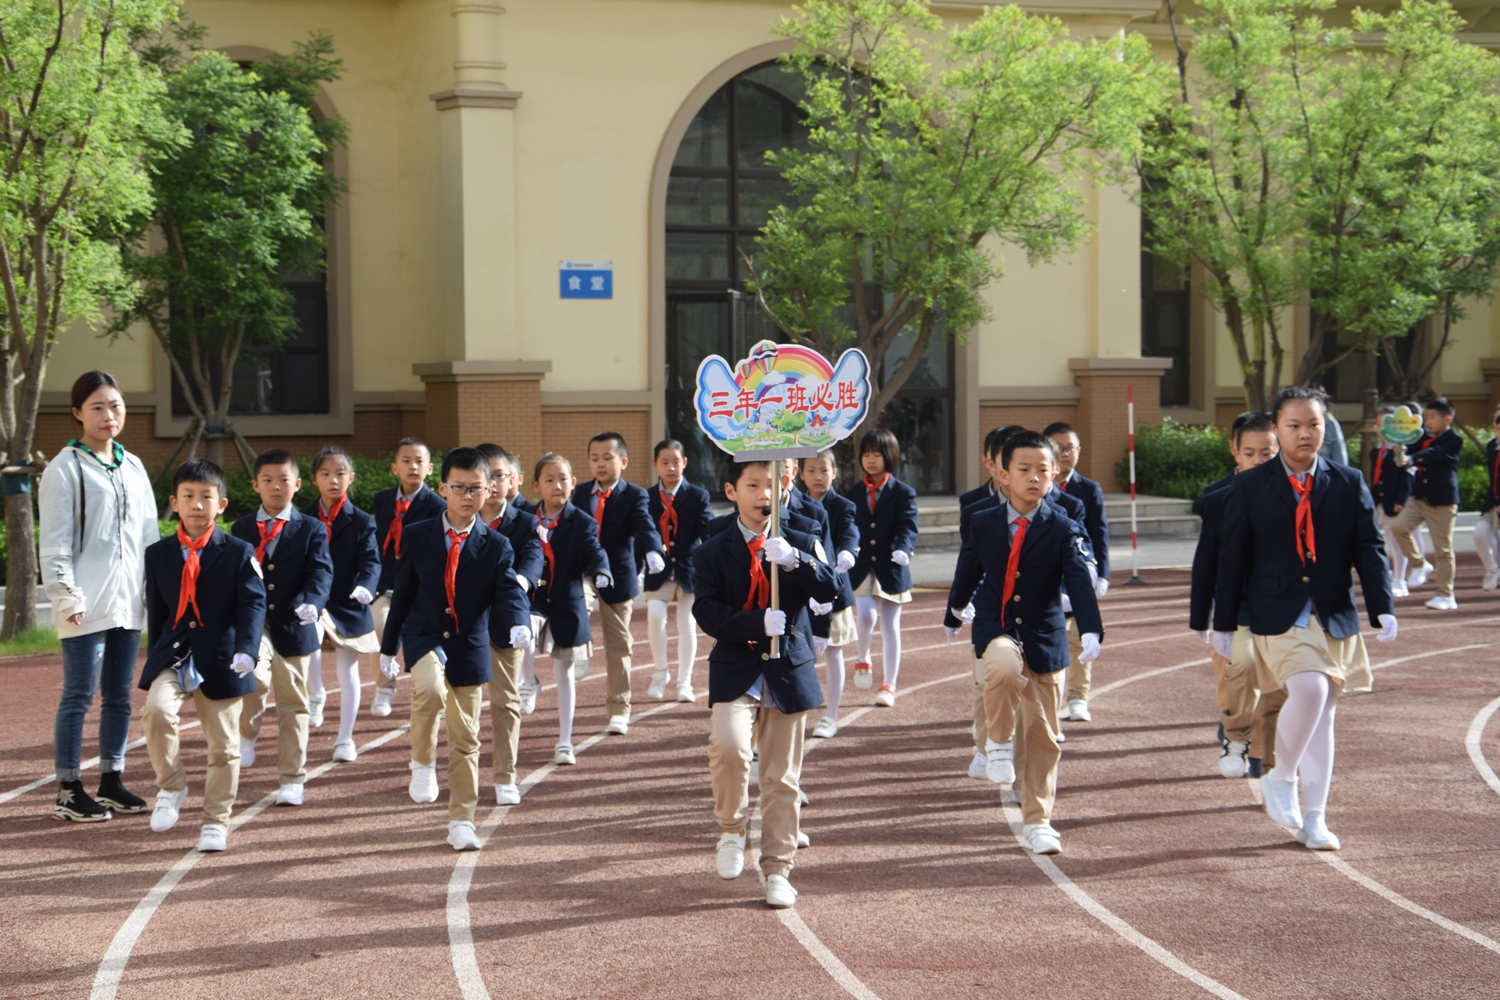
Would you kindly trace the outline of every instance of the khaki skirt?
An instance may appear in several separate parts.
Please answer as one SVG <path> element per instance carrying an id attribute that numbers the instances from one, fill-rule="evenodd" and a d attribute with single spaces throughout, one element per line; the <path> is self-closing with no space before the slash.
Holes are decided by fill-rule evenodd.
<path id="1" fill-rule="evenodd" d="M 380 652 L 380 640 L 378 634 L 373 630 L 359 637 L 347 638 L 341 635 L 325 608 L 318 622 L 318 628 L 323 648 L 329 650 L 341 647 L 363 654 L 374 654 Z"/>
<path id="2" fill-rule="evenodd" d="M 855 616 L 853 607 L 849 607 L 833 613 L 830 620 L 829 634 L 827 642 L 828 646 L 836 649 L 856 640 L 856 631 Z"/>
<path id="3" fill-rule="evenodd" d="M 1337 639 L 1327 634 L 1314 614 L 1305 627 L 1294 626 L 1284 634 L 1272 636 L 1253 635 L 1253 643 L 1262 690 L 1276 690 L 1285 687 L 1288 678 L 1294 674 L 1313 671 L 1324 673 L 1341 685 L 1345 693 L 1369 691 L 1372 685 L 1372 677 L 1367 652 L 1361 636 L 1357 634 L 1345 639 Z"/>
<path id="4" fill-rule="evenodd" d="M 854 589 L 853 593 L 857 597 L 872 597 L 903 604 L 911 602 L 913 598 L 910 590 L 897 594 L 891 594 L 881 589 L 876 573 L 871 570 L 866 576 L 859 587 Z"/>

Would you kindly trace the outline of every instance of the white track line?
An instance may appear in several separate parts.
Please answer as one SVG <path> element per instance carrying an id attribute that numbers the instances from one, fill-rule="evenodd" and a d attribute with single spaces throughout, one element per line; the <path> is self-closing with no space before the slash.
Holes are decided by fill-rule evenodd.
<path id="1" fill-rule="evenodd" d="M 1090 695 L 1090 700 L 1111 692 L 1134 682 L 1196 666 L 1207 664 L 1212 662 L 1211 658 L 1203 658 L 1197 660 L 1138 673 L 1103 686 L 1092 691 Z"/>
<path id="2" fill-rule="evenodd" d="M 848 967 L 831 952 L 793 909 L 781 909 L 774 911 L 781 922 L 804 948 L 842 989 L 858 1000 L 881 1000 L 881 998 L 861 982 Z"/>
<path id="3" fill-rule="evenodd" d="M 189 851 L 171 867 L 140 902 L 114 937 L 98 968 L 89 1000 L 113 1000 L 135 945 L 152 917 L 172 890 L 193 867 L 206 856 L 195 848 Z M 274 803 L 278 792 L 273 792 L 233 817 L 229 825 L 231 833 Z M 389 742 L 410 729 L 404 724 L 357 749 L 360 754 Z M 310 781 L 325 774 L 341 762 L 329 761 L 309 771 L 306 777 Z"/>
<path id="4" fill-rule="evenodd" d="M 1472 722 L 1466 737 L 1466 747 L 1471 760 L 1487 785 L 1500 795 L 1500 778 L 1489 764 L 1485 756 L 1481 743 L 1484 731 L 1490 720 L 1500 708 L 1500 697 L 1481 709 Z"/>

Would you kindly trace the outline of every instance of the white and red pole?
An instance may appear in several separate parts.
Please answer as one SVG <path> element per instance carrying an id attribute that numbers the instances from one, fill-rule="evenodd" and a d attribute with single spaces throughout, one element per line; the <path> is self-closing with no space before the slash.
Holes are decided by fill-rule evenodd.
<path id="1" fill-rule="evenodd" d="M 1139 569 L 1136 481 L 1135 438 L 1135 421 L 1133 395 L 1133 385 L 1127 385 L 1129 483 L 1131 522 L 1132 572 L 1132 583 L 1140 583 Z"/>

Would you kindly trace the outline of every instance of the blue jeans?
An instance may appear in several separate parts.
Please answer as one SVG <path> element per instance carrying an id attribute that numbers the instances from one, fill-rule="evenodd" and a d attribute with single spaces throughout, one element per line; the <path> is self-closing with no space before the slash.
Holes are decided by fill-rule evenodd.
<path id="1" fill-rule="evenodd" d="M 115 628 L 80 636 L 61 639 L 64 673 L 62 694 L 54 725 L 54 760 L 58 782 L 79 780 L 84 720 L 97 691 L 101 691 L 99 766 L 101 772 L 123 771 L 131 714 L 131 699 L 141 631 Z"/>

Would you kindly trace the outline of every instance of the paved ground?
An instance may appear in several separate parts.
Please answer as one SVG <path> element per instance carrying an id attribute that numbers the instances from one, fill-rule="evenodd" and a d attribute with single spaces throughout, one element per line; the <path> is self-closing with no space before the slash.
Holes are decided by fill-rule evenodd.
<path id="1" fill-rule="evenodd" d="M 812 804 L 802 816 L 813 847 L 798 854 L 796 911 L 766 910 L 755 870 L 730 883 L 712 873 L 713 828 L 706 778 L 707 707 L 644 703 L 645 668 L 636 679 L 637 720 L 627 737 L 589 738 L 604 726 L 602 669 L 580 687 L 579 766 L 552 769 L 555 717 L 550 693 L 523 727 L 524 804 L 512 809 L 481 808 L 486 849 L 460 857 L 443 845 L 447 803 L 417 807 L 407 796 L 406 683 L 391 718 L 360 720 L 361 759 L 317 774 L 301 809 L 258 808 L 275 789 L 271 722 L 262 738 L 263 762 L 245 772 L 228 853 L 197 856 L 194 793 L 177 830 L 153 836 L 142 816 L 77 827 L 48 819 L 50 784 L 11 796 L 48 773 L 58 665 L 45 657 L 0 666 L 0 997 L 721 997 L 914 998 L 1073 997 L 1422 998 L 1494 996 L 1500 977 L 1500 778 L 1500 722 L 1489 722 L 1500 702 L 1499 598 L 1478 591 L 1478 565 L 1463 562 L 1458 613 L 1424 611 L 1425 592 L 1400 602 L 1402 639 L 1372 647 L 1377 690 L 1343 703 L 1330 823 L 1345 845 L 1336 858 L 1303 850 L 1258 810 L 1255 783 L 1217 777 L 1209 651 L 1185 629 L 1184 574 L 1149 570 L 1143 587 L 1116 587 L 1104 604 L 1109 631 L 1095 675 L 1094 722 L 1068 724 L 1056 820 L 1065 850 L 1054 862 L 1021 851 L 995 786 L 968 778 L 968 652 L 942 643 L 939 593 L 925 593 L 905 612 L 907 656 L 896 709 L 871 709 L 869 692 L 850 689 L 837 738 L 811 742 L 804 773 Z M 192 733 L 184 739 L 192 789 L 201 791 L 204 744 Z M 131 751 L 129 773 L 140 792 L 151 791 L 144 750 Z M 313 735 L 312 763 L 329 761 L 333 721 Z"/>

